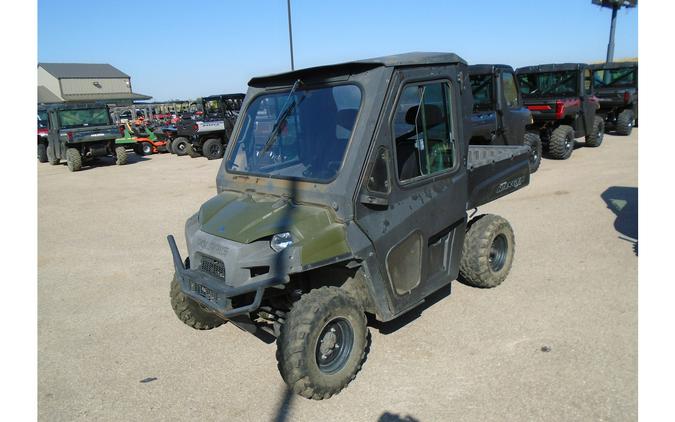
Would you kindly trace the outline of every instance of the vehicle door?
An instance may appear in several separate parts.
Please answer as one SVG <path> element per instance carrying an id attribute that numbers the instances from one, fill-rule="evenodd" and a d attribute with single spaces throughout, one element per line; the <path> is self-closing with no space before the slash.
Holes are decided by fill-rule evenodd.
<path id="1" fill-rule="evenodd" d="M 424 69 L 406 69 L 395 72 L 375 136 L 356 206 L 356 221 L 373 243 L 380 272 L 388 288 L 395 314 L 414 306 L 430 293 L 456 278 L 458 260 L 463 241 L 466 222 L 467 177 L 456 122 L 461 122 L 460 101 L 456 69 L 444 67 L 432 72 L 428 67 Z M 429 73 L 439 76 L 429 81 Z"/>
<path id="2" fill-rule="evenodd" d="M 501 91 L 501 95 L 496 96 L 501 103 L 498 113 L 501 117 L 500 121 L 502 126 L 501 131 L 505 145 L 522 145 L 524 141 L 525 127 L 529 122 L 531 114 L 529 110 L 523 106 L 521 98 L 520 98 L 515 76 L 513 72 L 505 69 L 499 72 L 499 80 L 497 89 Z"/>
<path id="3" fill-rule="evenodd" d="M 57 158 L 65 158 L 65 146 L 60 138 L 60 133 L 59 129 L 60 125 L 58 121 L 58 110 L 53 110 L 48 113 L 49 128 L 48 135 L 48 155 Z"/>

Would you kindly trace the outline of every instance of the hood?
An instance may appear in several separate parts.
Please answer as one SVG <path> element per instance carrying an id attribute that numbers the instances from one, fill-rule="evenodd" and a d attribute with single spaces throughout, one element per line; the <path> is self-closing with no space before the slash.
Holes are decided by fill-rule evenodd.
<path id="1" fill-rule="evenodd" d="M 290 231 L 297 241 L 301 241 L 306 237 L 311 237 L 338 225 L 329 209 L 317 206 L 292 204 L 288 199 L 261 194 L 246 194 L 226 191 L 212 198 L 202 205 L 199 212 L 199 223 L 202 231 L 220 237 L 242 243 L 249 243 L 281 232 Z"/>

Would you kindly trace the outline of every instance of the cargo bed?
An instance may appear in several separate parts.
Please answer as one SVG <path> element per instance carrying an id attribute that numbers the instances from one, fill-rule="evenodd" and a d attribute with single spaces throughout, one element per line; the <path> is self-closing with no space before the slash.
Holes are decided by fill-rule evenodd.
<path id="1" fill-rule="evenodd" d="M 529 184 L 530 175 L 529 168 L 529 160 L 530 150 L 528 146 L 483 146 L 469 145 L 467 161 L 468 185 L 467 209 L 472 209 L 513 192 Z"/>

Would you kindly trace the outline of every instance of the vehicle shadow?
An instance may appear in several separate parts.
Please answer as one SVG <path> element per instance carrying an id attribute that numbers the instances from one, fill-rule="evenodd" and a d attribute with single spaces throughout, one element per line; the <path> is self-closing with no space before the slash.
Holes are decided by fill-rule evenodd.
<path id="1" fill-rule="evenodd" d="M 420 420 L 410 415 L 401 416 L 401 415 L 388 412 L 384 412 L 377 420 L 377 422 L 420 422 Z"/>
<path id="2" fill-rule="evenodd" d="M 614 227 L 620 235 L 618 238 L 631 242 L 633 246 L 633 250 L 636 256 L 638 255 L 638 187 L 630 187 L 612 186 L 605 190 L 601 195 L 607 206 L 616 216 L 614 223 Z"/>
<path id="3" fill-rule="evenodd" d="M 117 166 L 115 157 L 97 157 L 87 161 L 83 166 L 80 171 L 87 171 L 99 168 L 113 166 Z M 133 153 L 128 153 L 127 163 L 124 165 L 131 165 L 142 162 L 149 161 L 149 158 Z"/>
<path id="4" fill-rule="evenodd" d="M 368 325 L 376 329 L 382 334 L 390 334 L 413 322 L 421 316 L 425 310 L 447 297 L 451 294 L 451 283 L 442 287 L 425 298 L 424 302 L 397 318 L 393 320 L 386 322 L 377 321 L 374 317 L 368 314 Z"/>
<path id="5" fill-rule="evenodd" d="M 282 395 L 276 405 L 275 417 L 271 420 L 274 422 L 285 422 L 289 420 L 289 416 L 290 410 L 295 398 L 295 394 L 288 388 L 284 385 L 284 390 Z"/>

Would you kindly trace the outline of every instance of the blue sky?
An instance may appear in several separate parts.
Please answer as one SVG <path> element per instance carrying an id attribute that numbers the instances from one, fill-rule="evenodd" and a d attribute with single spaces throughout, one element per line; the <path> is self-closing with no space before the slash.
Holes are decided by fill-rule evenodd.
<path id="1" fill-rule="evenodd" d="M 183 99 L 219 93 L 245 92 L 247 82 L 252 76 L 286 71 L 290 68 L 286 8 L 286 0 L 190 1 L 135 2 L 38 0 L 38 61 L 110 63 L 131 76 L 134 91 L 153 96 L 156 101 L 178 98 Z M 591 0 L 444 1 L 354 0 L 292 0 L 293 33 L 296 68 L 412 51 L 449 51 L 457 53 L 470 63 L 504 63 L 516 66 L 555 62 L 604 60 L 606 52 L 611 12 L 591 4 Z M 615 58 L 638 57 L 638 9 L 621 9 L 617 24 Z"/>

